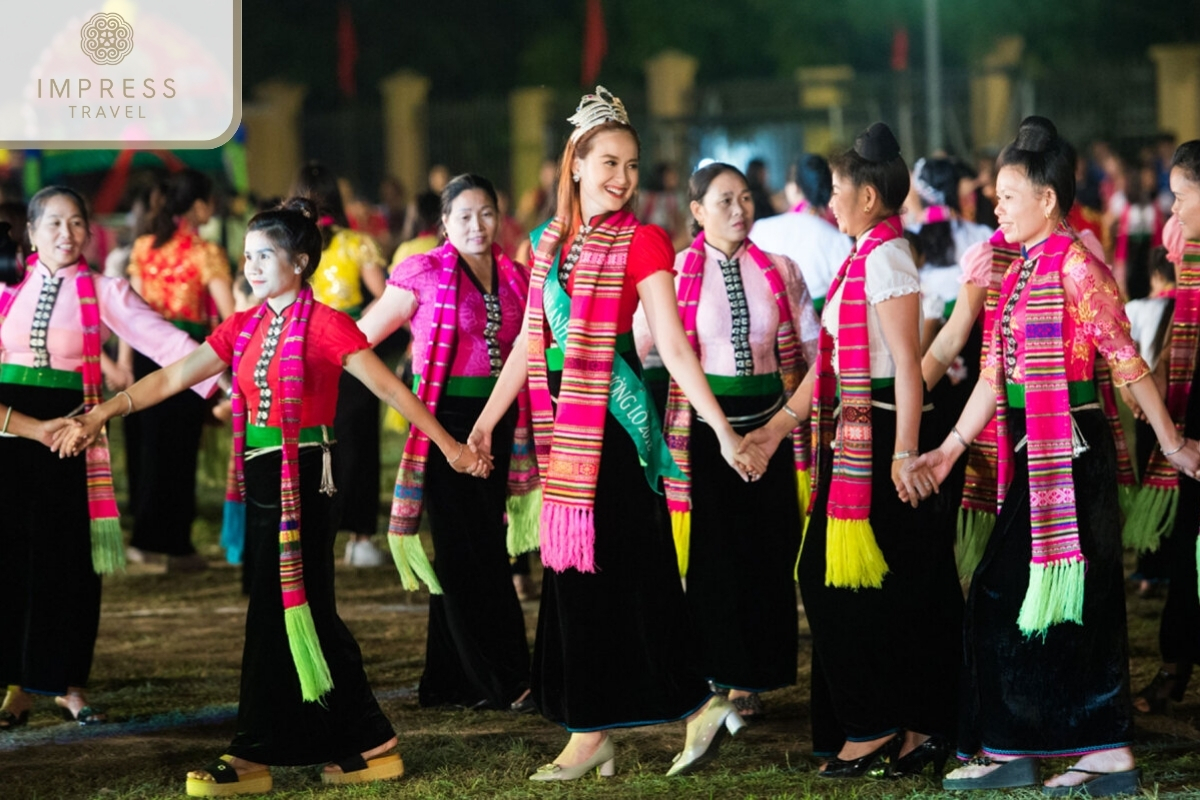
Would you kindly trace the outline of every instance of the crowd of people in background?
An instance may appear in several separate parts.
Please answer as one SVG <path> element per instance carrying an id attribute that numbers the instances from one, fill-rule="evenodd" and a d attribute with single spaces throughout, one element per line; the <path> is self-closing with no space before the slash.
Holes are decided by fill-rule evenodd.
<path id="1" fill-rule="evenodd" d="M 1028 117 L 1002 151 L 968 160 L 937 152 L 909 163 L 888 126 L 877 122 L 831 158 L 801 152 L 773 190 L 765 161 L 654 166 L 639 180 L 640 140 L 620 101 L 601 87 L 582 99 L 563 152 L 516 201 L 484 177 L 436 165 L 412 196 L 396 177 L 382 179 L 373 205 L 325 163 L 303 164 L 286 199 L 223 199 L 209 176 L 187 169 L 135 186 L 119 232 L 90 218 L 87 200 L 67 187 L 44 187 L 28 203 L 3 191 L 0 214 L 21 241 L 25 267 L 0 296 L 0 499 L 9 515 L 0 546 L 14 565 L 0 592 L 0 625 L 23 644 L 0 649 L 0 734 L 27 724 L 37 694 L 53 695 L 67 718 L 93 725 L 109 718 L 86 694 L 104 575 L 130 562 L 165 558 L 169 571 L 206 568 L 191 540 L 201 430 L 207 419 L 232 422 L 223 543 L 250 596 L 237 734 L 224 756 L 187 776 L 189 795 L 221 796 L 270 790 L 270 765 L 328 762 L 322 780 L 339 785 L 401 776 L 394 731 L 372 695 L 359 649 L 334 604 L 333 535 L 349 532 L 344 563 L 363 568 L 394 560 L 405 588 L 431 591 L 421 706 L 537 711 L 571 734 L 560 754 L 530 777 L 552 782 L 614 772 L 613 732 L 632 726 L 683 721 L 686 736 L 668 774 L 691 773 L 770 706 L 763 696 L 797 681 L 797 582 L 812 635 L 811 736 L 821 775 L 830 780 L 915 775 L 930 769 L 956 791 L 1044 785 L 1048 794 L 1137 792 L 1131 721 L 1181 699 L 1200 648 L 1194 545 L 1200 522 L 1200 418 L 1191 401 L 1200 327 L 1200 144 L 1166 137 L 1123 155 L 1103 141 L 1077 152 L 1045 117 Z M 1168 592 L 1158 676 L 1135 694 L 1129 684 L 1122 539 L 1139 552 L 1138 593 Z M 383 546 L 378 529 L 381 400 L 409 426 Z M 104 422 L 123 418 L 132 541 L 121 539 Z M 536 550 L 545 566 L 533 657 L 519 600 L 532 597 L 528 558 Z M 1042 777 L 1042 758 L 1076 758 L 1069 770 Z M 72 532 L 68 548 L 28 533 L 48 529 Z M 1127 445 L 1116 399 L 1137 419 Z M 391 370 L 372 351 L 390 344 L 399 366 Z M 426 519 L 435 558 L 420 544 Z"/>

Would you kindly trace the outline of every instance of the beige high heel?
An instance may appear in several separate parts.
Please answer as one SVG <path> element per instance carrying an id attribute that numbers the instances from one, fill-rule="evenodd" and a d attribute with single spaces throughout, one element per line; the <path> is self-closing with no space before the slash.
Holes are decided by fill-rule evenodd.
<path id="1" fill-rule="evenodd" d="M 612 777 L 615 773 L 615 764 L 614 749 L 610 738 L 606 738 L 591 758 L 578 765 L 566 767 L 554 763 L 546 764 L 540 768 L 528 778 L 533 781 L 564 781 L 577 779 L 585 775 L 595 767 L 600 777 Z"/>
<path id="2" fill-rule="evenodd" d="M 736 735 L 746 724 L 733 704 L 719 695 L 714 695 L 707 706 L 695 719 L 688 723 L 684 750 L 675 756 L 672 767 L 666 772 L 667 776 L 687 774 L 715 758 L 726 735 Z"/>

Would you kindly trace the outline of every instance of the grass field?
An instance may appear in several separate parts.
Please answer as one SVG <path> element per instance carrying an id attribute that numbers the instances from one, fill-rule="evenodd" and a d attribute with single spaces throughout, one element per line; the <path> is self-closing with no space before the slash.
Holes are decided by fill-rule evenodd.
<path id="1" fill-rule="evenodd" d="M 808 634 L 803 630 L 797 686 L 766 695 L 769 717 L 753 724 L 722 750 L 719 762 L 692 776 L 668 779 L 663 776 L 683 739 L 682 723 L 616 733 L 617 777 L 605 780 L 590 778 L 564 785 L 529 784 L 527 775 L 555 756 L 566 739 L 562 730 L 538 717 L 492 712 L 421 710 L 414 693 L 422 667 L 427 596 L 404 592 L 392 568 L 359 570 L 338 567 L 339 610 L 363 648 L 367 671 L 384 710 L 395 724 L 408 774 L 401 781 L 365 787 L 326 788 L 319 781 L 319 766 L 274 769 L 275 798 L 740 798 L 870 800 L 950 796 L 930 776 L 893 782 L 829 782 L 816 776 L 808 730 Z M 79 798 L 159 798 L 183 796 L 185 774 L 219 755 L 234 733 L 244 609 L 237 568 L 225 566 L 216 543 L 223 482 L 218 468 L 202 489 L 202 511 L 194 536 L 213 568 L 198 574 L 166 575 L 162 567 L 138 567 L 106 581 L 100 634 L 92 674 L 92 700 L 108 709 L 113 723 L 85 728 L 60 720 L 50 698 L 41 698 L 27 727 L 0 736 L 0 800 Z M 1194 687 L 1168 716 L 1139 718 L 1136 750 L 1144 775 L 1145 798 L 1200 798 L 1200 695 Z M 1163 601 L 1129 596 L 1133 684 L 1142 686 L 1157 669 L 1157 617 Z M 393 478 L 399 440 L 390 436 L 385 447 L 385 485 Z M 971 793 L 972 800 L 1042 797 L 1039 791 Z M 528 631 L 533 632 L 538 604 L 525 603 Z"/>

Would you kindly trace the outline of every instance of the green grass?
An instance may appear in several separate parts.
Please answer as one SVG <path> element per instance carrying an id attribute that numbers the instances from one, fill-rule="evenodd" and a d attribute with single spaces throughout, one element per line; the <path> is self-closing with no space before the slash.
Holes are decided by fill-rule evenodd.
<path id="1" fill-rule="evenodd" d="M 682 723 L 615 732 L 617 777 L 603 780 L 593 776 L 564 785 L 531 784 L 526 777 L 557 754 L 565 741 L 564 731 L 538 717 L 489 712 L 426 710 L 418 707 L 414 691 L 423 666 L 426 595 L 403 592 L 393 568 L 360 570 L 338 567 L 339 610 L 359 641 L 372 684 L 396 729 L 408 774 L 400 781 L 360 787 L 325 787 L 319 782 L 320 766 L 274 769 L 275 798 L 722 798 L 866 800 L 949 797 L 991 800 L 1043 797 L 1034 789 L 950 795 L 930 777 L 891 782 L 859 781 L 833 782 L 816 776 L 808 729 L 809 637 L 803 629 L 797 685 L 765 696 L 769 715 L 726 744 L 717 763 L 690 777 L 666 778 L 664 774 L 683 741 Z M 213 566 L 202 574 L 166 575 L 161 568 L 139 568 L 106 580 L 100 635 L 92 675 L 92 698 L 109 710 L 115 724 L 83 728 L 60 721 L 49 698 L 40 699 L 28 727 L 0 736 L 0 800 L 57 800 L 61 798 L 177 798 L 183 795 L 185 774 L 219 756 L 234 733 L 245 606 L 236 569 L 223 564 L 218 544 L 226 452 L 217 450 L 208 461 L 194 538 Z M 1195 688 L 1166 716 L 1139 718 L 1136 750 L 1146 798 L 1200 798 L 1200 695 Z M 1129 624 L 1134 687 L 1146 684 L 1157 668 L 1157 624 L 1163 601 L 1129 596 Z M 384 515 L 403 439 L 386 434 L 380 504 Z M 525 603 L 527 627 L 532 640 L 538 605 Z M 120 432 L 113 435 L 118 481 L 122 481 Z"/>

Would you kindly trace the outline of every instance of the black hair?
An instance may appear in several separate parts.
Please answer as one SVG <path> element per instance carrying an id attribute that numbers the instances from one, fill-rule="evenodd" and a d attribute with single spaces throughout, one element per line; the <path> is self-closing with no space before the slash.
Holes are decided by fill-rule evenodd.
<path id="1" fill-rule="evenodd" d="M 856 138 L 854 147 L 830 160 L 831 170 L 850 179 L 856 187 L 871 186 L 875 188 L 886 211 L 892 213 L 900 211 L 908 194 L 911 182 L 908 168 L 900 153 L 899 147 L 889 128 L 882 123 L 876 123 Z"/>
<path id="2" fill-rule="evenodd" d="M 1020 123 L 1016 139 L 1002 150 L 997 160 L 998 169 L 1007 166 L 1021 167 L 1032 184 L 1040 189 L 1050 188 L 1055 191 L 1058 212 L 1065 217 L 1074 203 L 1076 190 L 1075 175 L 1075 149 L 1058 136 L 1057 129 L 1050 120 L 1039 116 L 1029 116 Z"/>
<path id="3" fill-rule="evenodd" d="M 76 191 L 68 187 L 59 185 L 52 185 L 39 190 L 29 201 L 27 212 L 29 228 L 36 228 L 38 222 L 44 212 L 46 204 L 55 197 L 65 196 L 73 202 L 83 219 L 86 227 L 90 230 L 90 220 L 88 206 L 83 197 Z"/>
<path id="4" fill-rule="evenodd" d="M 829 164 L 825 159 L 818 155 L 812 154 L 803 154 L 795 161 L 791 169 L 792 179 L 811 206 L 821 209 L 827 207 L 832 194 L 832 176 Z"/>
<path id="5" fill-rule="evenodd" d="M 914 262 L 918 262 L 926 256 L 926 250 L 919 234 L 906 229 L 902 235 L 911 248 Z"/>
<path id="6" fill-rule="evenodd" d="M 419 193 L 415 199 L 416 215 L 416 223 L 418 227 L 413 232 L 414 236 L 420 235 L 432 230 L 436 230 L 440 222 L 441 208 L 441 197 L 436 193 L 427 189 Z"/>
<path id="7" fill-rule="evenodd" d="M 161 247 L 175 235 L 178 227 L 177 218 L 187 213 L 197 200 L 208 201 L 213 195 L 213 180 L 200 171 L 188 168 L 172 174 L 162 183 L 162 202 L 155 214 L 151 227 L 154 237 L 152 246 L 156 249 Z"/>
<path id="8" fill-rule="evenodd" d="M 456 176 L 447 182 L 440 196 L 440 212 L 442 216 L 449 216 L 454 200 L 465 191 L 474 190 L 483 191 L 488 197 L 495 208 L 499 210 L 499 202 L 497 193 L 491 181 L 479 175 L 468 173 L 464 173 Z"/>
<path id="9" fill-rule="evenodd" d="M 1151 276 L 1157 275 L 1166 282 L 1173 283 L 1176 281 L 1176 273 L 1174 264 L 1169 260 L 1167 248 L 1160 246 L 1152 249 L 1149 254 L 1149 272 Z"/>
<path id="10" fill-rule="evenodd" d="M 690 177 L 688 183 L 688 196 L 689 202 L 697 202 L 702 204 L 712 182 L 720 175 L 726 173 L 733 173 L 744 181 L 749 189 L 749 184 L 745 174 L 735 167 L 727 163 L 721 162 L 712 162 L 697 170 Z M 702 227 L 697 220 L 693 217 L 691 224 L 691 232 L 694 237 L 701 232 Z"/>
<path id="11" fill-rule="evenodd" d="M 918 162 L 914 176 L 922 202 L 927 206 L 942 205 L 961 213 L 961 206 L 958 194 L 959 168 L 948 158 L 933 158 Z M 958 262 L 951 220 L 947 220 L 921 224 L 918 234 L 927 262 L 933 266 L 952 266 Z"/>
<path id="12" fill-rule="evenodd" d="M 1188 180 L 1200 184 L 1200 139 L 1195 139 L 1181 144 L 1176 150 L 1171 163 L 1171 167 L 1181 169 Z"/>
<path id="13" fill-rule="evenodd" d="M 302 280 L 308 281 L 319 265 L 323 247 L 322 234 L 317 225 L 318 208 L 315 202 L 305 197 L 292 197 L 273 209 L 257 213 L 248 223 L 247 232 L 261 231 L 267 235 L 276 246 L 280 247 L 288 254 L 289 260 L 295 263 L 300 255 L 308 255 L 308 261 L 302 273 Z"/>
<path id="14" fill-rule="evenodd" d="M 345 228 L 349 226 L 336 173 L 320 161 L 310 160 L 299 169 L 292 184 L 291 193 L 292 197 L 304 197 L 312 201 L 317 206 L 317 220 L 325 216 L 332 217 L 334 225 Z M 323 248 L 327 248 L 333 236 L 332 226 L 323 226 L 318 223 L 322 236 Z"/>
<path id="15" fill-rule="evenodd" d="M 28 210 L 25 202 L 13 201 L 0 202 L 0 222 L 8 223 L 10 227 L 9 236 L 20 246 L 22 255 L 32 252 L 28 229 Z"/>

